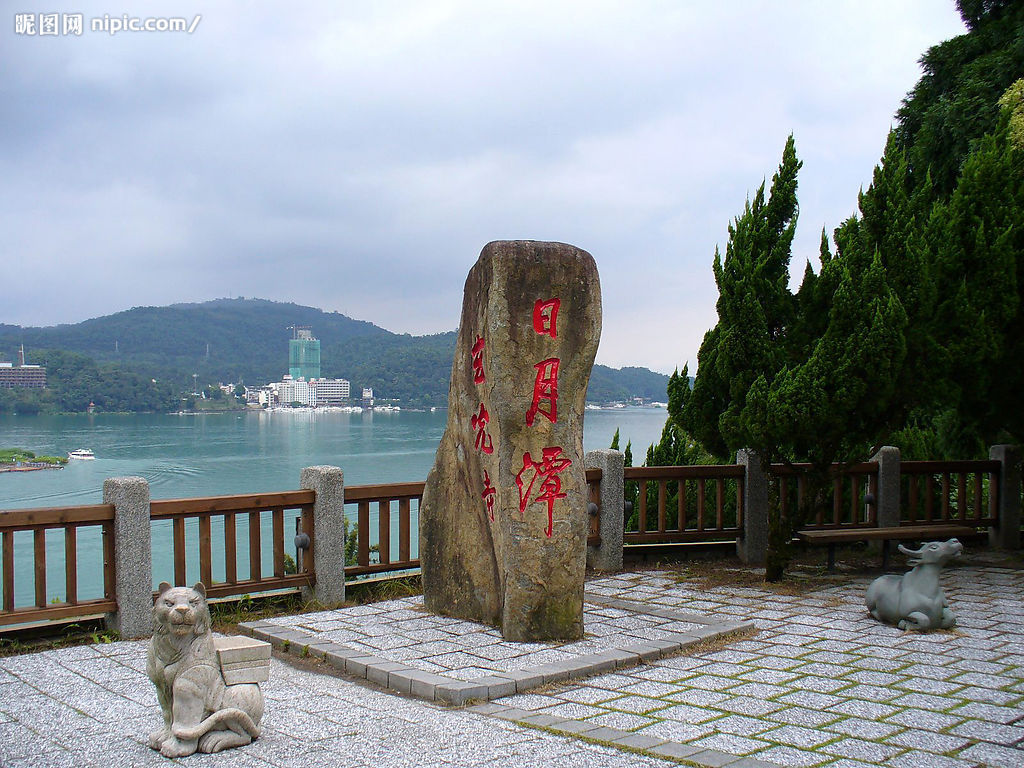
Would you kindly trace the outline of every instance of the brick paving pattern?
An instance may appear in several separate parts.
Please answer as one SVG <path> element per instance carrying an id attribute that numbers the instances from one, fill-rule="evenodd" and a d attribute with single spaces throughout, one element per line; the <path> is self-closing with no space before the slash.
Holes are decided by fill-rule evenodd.
<path id="1" fill-rule="evenodd" d="M 691 631 L 753 622 L 759 633 L 715 647 L 626 666 L 608 664 L 603 673 L 459 708 L 445 707 L 330 674 L 328 664 L 300 669 L 275 659 L 265 691 L 268 701 L 263 737 L 252 745 L 217 757 L 217 766 L 481 766 L 490 764 L 649 767 L 682 763 L 735 768 L 799 766 L 915 768 L 1020 767 L 1024 761 L 1024 572 L 990 565 L 947 568 L 941 580 L 960 624 L 952 631 L 904 633 L 868 618 L 862 604 L 868 577 L 791 596 L 759 587 L 720 586 L 701 591 L 665 572 L 632 573 L 588 581 L 588 595 L 604 604 L 591 607 L 586 640 L 576 648 L 507 645 L 482 628 L 448 634 L 412 601 L 291 617 L 278 623 L 279 630 L 331 645 L 371 641 L 351 652 L 383 658 L 395 650 L 469 681 L 495 676 L 516 658 L 520 672 L 537 663 L 569 663 L 548 653 L 599 655 L 622 645 L 622 631 L 638 644 L 658 642 L 650 633 L 680 634 L 679 615 L 693 618 Z M 169 765 L 143 744 L 160 719 L 154 693 L 144 673 L 145 643 L 121 642 L 0 659 L 0 766 Z M 416 631 L 441 633 L 412 643 L 380 614 L 408 611 L 403 620 L 422 622 Z M 643 604 L 647 619 L 615 606 L 618 599 Z M 399 650 L 434 641 L 433 655 Z M 619 620 L 618 632 L 603 632 Z"/>

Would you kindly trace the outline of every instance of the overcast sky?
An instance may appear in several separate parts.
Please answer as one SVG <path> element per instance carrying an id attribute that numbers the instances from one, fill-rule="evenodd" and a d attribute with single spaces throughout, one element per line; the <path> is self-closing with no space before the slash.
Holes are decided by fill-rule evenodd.
<path id="1" fill-rule="evenodd" d="M 32 3 L 7 5 L 0 36 L 0 322 L 31 326 L 74 322 L 139 306 L 243 296 L 308 304 L 413 335 L 453 330 L 458 324 L 464 279 L 486 241 L 498 239 L 560 240 L 587 249 L 596 259 L 603 285 L 604 329 L 597 361 L 611 366 L 643 365 L 666 373 L 688 361 L 693 371 L 702 334 L 716 322 L 712 259 L 716 245 L 725 248 L 728 224 L 766 176 L 770 179 L 791 131 L 803 162 L 794 273 L 816 254 L 822 226 L 830 232 L 855 209 L 857 190 L 868 183 L 901 99 L 921 75 L 917 61 L 928 47 L 965 31 L 952 0 L 569 2 L 337 2 L 273 3 L 189 1 L 130 3 L 146 16 L 200 18 L 193 33 L 90 31 L 91 19 L 123 13 L 124 4 L 77 2 L 44 10 L 83 15 L 83 35 L 18 35 L 15 16 Z"/>

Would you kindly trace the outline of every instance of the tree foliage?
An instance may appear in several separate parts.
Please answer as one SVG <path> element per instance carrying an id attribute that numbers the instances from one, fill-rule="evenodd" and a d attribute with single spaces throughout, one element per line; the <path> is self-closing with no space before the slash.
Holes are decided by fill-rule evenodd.
<path id="1" fill-rule="evenodd" d="M 924 75 L 905 100 L 869 188 L 858 197 L 858 213 L 836 228 L 831 243 L 823 231 L 818 272 L 808 263 L 798 292 L 788 290 L 790 250 L 797 218 L 797 157 L 791 136 L 766 197 L 764 183 L 730 227 L 725 256 L 715 253 L 718 323 L 704 336 L 692 393 L 677 373 L 668 383 L 670 422 L 659 445 L 648 451 L 649 462 L 685 463 L 692 455 L 695 442 L 721 459 L 744 447 L 757 449 L 762 461 L 809 462 L 810 487 L 824 488 L 828 464 L 866 459 L 883 441 L 902 443 L 909 454 L 959 452 L 964 459 L 996 439 L 1021 439 L 1024 427 L 1014 396 L 1024 385 L 1024 317 L 1020 297 L 1024 266 L 1024 85 L 1024 5 L 994 0 L 962 0 L 959 5 L 970 33 L 931 48 L 922 60 Z M 774 506 L 770 523 L 769 579 L 782 574 L 792 533 L 825 497 L 814 490 L 806 494 L 807 505 L 786 521 Z"/>

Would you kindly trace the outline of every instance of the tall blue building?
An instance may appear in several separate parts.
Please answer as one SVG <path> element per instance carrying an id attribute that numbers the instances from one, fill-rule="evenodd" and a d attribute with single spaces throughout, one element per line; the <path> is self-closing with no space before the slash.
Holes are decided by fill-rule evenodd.
<path id="1" fill-rule="evenodd" d="M 289 374 L 294 379 L 302 378 L 307 382 L 321 377 L 320 358 L 320 340 L 313 338 L 310 328 L 295 326 L 293 330 L 293 337 L 289 343 Z"/>

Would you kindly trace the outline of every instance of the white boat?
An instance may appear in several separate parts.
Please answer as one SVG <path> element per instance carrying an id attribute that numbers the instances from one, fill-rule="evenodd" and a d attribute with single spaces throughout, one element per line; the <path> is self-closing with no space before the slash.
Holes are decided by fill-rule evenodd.
<path id="1" fill-rule="evenodd" d="M 74 450 L 68 453 L 68 460 L 95 460 L 95 455 L 91 449 L 80 449 Z"/>

